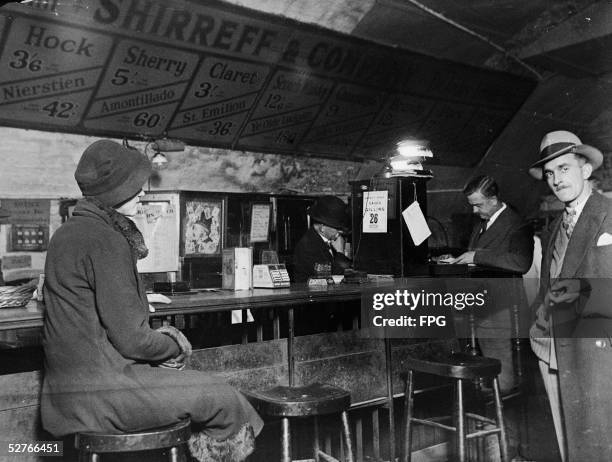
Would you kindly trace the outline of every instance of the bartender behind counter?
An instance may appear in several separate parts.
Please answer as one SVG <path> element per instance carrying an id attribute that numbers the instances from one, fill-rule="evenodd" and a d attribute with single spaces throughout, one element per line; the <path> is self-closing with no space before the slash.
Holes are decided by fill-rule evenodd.
<path id="1" fill-rule="evenodd" d="M 294 253 L 294 274 L 293 281 L 298 282 L 304 282 L 317 275 L 317 266 L 330 265 L 332 274 L 344 274 L 344 270 L 350 266 L 351 261 L 335 248 L 333 244 L 340 236 L 342 232 L 348 231 L 349 217 L 346 204 L 339 198 L 335 196 L 321 196 L 308 210 L 311 220 L 311 226 L 297 244 Z"/>
<path id="2" fill-rule="evenodd" d="M 500 200 L 499 188 L 495 180 L 489 176 L 479 176 L 470 181 L 463 191 L 474 214 L 480 218 L 471 235 L 468 251 L 449 262 L 454 263 L 474 264 L 478 267 L 475 275 L 489 278 L 487 285 L 491 302 L 486 314 L 480 319 L 476 329 L 480 347 L 483 355 L 500 359 L 502 366 L 500 378 L 500 386 L 502 393 L 510 391 L 516 384 L 513 368 L 512 354 L 510 338 L 514 336 L 511 316 L 513 303 L 518 303 L 521 307 L 526 308 L 526 301 L 521 276 L 530 268 L 533 257 L 533 233 L 531 228 L 514 209 Z M 529 314 L 524 309 L 522 315 Z"/>

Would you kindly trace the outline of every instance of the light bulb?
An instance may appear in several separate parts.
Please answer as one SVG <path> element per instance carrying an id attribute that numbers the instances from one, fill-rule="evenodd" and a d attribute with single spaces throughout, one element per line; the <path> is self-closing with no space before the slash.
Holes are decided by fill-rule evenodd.
<path id="1" fill-rule="evenodd" d="M 411 140 L 405 140 L 397 143 L 397 151 L 400 156 L 407 157 L 433 157 L 433 153 L 427 146 L 420 142 Z"/>
<path id="2" fill-rule="evenodd" d="M 152 165 L 154 170 L 162 170 L 166 168 L 167 168 L 168 160 L 166 156 L 162 153 L 158 151 L 154 155 L 151 160 Z"/>

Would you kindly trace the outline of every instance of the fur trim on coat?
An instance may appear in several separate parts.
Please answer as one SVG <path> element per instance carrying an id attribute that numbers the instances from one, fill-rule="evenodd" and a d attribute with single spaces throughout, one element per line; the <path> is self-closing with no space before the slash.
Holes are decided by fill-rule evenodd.
<path id="1" fill-rule="evenodd" d="M 255 438 L 253 429 L 250 424 L 244 424 L 238 432 L 226 439 L 221 441 L 210 437 L 202 431 L 193 433 L 188 442 L 189 449 L 193 457 L 200 462 L 242 462 L 255 450 Z"/>

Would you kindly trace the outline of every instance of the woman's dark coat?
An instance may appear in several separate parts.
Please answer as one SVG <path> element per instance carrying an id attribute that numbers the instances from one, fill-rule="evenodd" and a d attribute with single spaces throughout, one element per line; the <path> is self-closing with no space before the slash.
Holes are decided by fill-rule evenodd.
<path id="1" fill-rule="evenodd" d="M 44 296 L 46 308 L 43 336 L 45 367 L 41 409 L 43 427 L 57 437 L 81 431 L 125 432 L 170 424 L 188 416 L 194 421 L 204 424 L 205 432 L 215 439 L 224 439 L 236 432 L 246 423 L 252 423 L 256 435 L 262 427 L 261 419 L 241 395 L 221 379 L 198 371 L 182 371 L 160 368 L 153 365 L 178 355 L 180 349 L 171 338 L 150 328 L 148 322 L 148 304 L 130 247 L 124 236 L 113 228 L 108 215 L 89 202 L 80 201 L 73 215 L 54 235 L 50 243 L 46 260 Z"/>

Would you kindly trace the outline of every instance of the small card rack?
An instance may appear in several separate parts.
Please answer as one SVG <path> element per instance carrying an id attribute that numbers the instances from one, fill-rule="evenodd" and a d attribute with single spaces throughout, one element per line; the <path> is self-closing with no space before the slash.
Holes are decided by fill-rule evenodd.
<path id="1" fill-rule="evenodd" d="M 290 280 L 285 264 L 265 264 L 261 265 L 253 265 L 253 286 L 257 288 L 273 288 L 290 287 Z"/>

